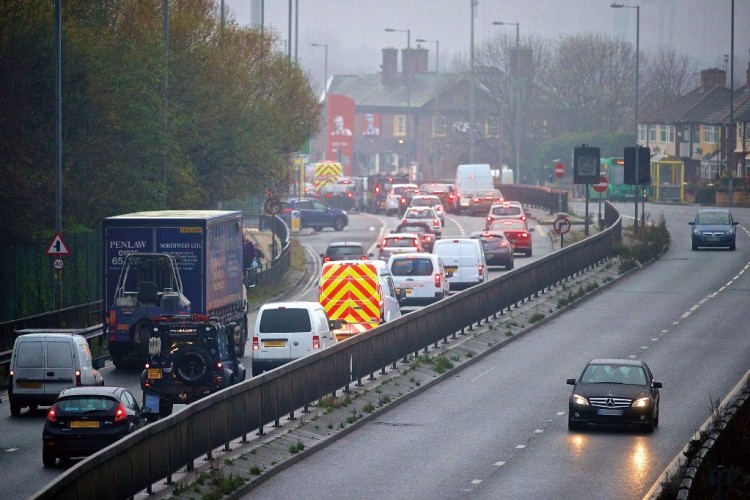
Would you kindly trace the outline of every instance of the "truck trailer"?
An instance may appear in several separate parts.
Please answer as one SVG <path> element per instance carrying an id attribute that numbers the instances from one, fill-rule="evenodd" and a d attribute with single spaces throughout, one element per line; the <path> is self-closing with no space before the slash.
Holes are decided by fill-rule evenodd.
<path id="1" fill-rule="evenodd" d="M 234 331 L 236 354 L 243 357 L 247 338 L 247 298 L 243 278 L 243 219 L 240 211 L 165 210 L 133 213 L 105 218 L 102 222 L 104 245 L 104 326 L 110 355 L 116 367 L 141 365 L 148 360 L 149 334 L 156 320 L 177 315 L 203 314 Z"/>

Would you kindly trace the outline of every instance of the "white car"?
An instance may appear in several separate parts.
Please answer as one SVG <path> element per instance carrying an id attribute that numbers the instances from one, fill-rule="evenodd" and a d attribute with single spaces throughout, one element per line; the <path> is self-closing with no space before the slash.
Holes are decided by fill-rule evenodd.
<path id="1" fill-rule="evenodd" d="M 421 195 L 421 194 L 413 197 L 411 201 L 411 207 L 428 207 L 433 209 L 441 222 L 441 226 L 445 226 L 445 209 L 439 197 L 435 195 Z"/>
<path id="2" fill-rule="evenodd" d="M 422 244 L 421 235 L 413 233 L 391 233 L 384 238 L 378 246 L 378 259 L 386 263 L 392 255 L 399 253 L 417 253 L 426 252 Z"/>
<path id="3" fill-rule="evenodd" d="M 388 265 L 392 274 L 395 287 L 400 299 L 401 305 L 427 305 L 449 296 L 450 288 L 448 278 L 441 259 L 437 255 L 424 253 L 406 253 L 393 255 L 389 258 Z"/>
<path id="4" fill-rule="evenodd" d="M 484 253 L 481 243 L 478 239 L 462 238 L 438 239 L 433 248 L 433 253 L 437 255 L 442 259 L 446 272 L 453 273 L 449 279 L 452 290 L 467 288 L 488 281 L 488 270 Z"/>
<path id="5" fill-rule="evenodd" d="M 425 223 L 432 226 L 433 230 L 436 234 L 436 238 L 440 238 L 442 230 L 442 225 L 440 220 L 434 209 L 429 207 L 423 207 L 408 207 L 401 220 L 401 224 L 419 223 L 420 222 Z"/>
<path id="6" fill-rule="evenodd" d="M 386 215 L 397 215 L 403 212 L 406 208 L 408 204 L 407 201 L 408 197 L 404 196 L 407 192 L 418 193 L 419 188 L 416 184 L 410 183 L 404 184 L 393 184 L 386 197 Z"/>

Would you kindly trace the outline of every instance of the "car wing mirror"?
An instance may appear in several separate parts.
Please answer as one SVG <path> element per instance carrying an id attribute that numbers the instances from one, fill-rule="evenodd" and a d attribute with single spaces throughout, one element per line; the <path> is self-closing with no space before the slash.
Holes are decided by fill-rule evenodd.
<path id="1" fill-rule="evenodd" d="M 733 221 L 732 225 L 733 224 L 734 225 L 738 225 L 738 222 L 737 221 Z"/>
<path id="2" fill-rule="evenodd" d="M 693 221 L 691 221 L 687 223 L 691 226 L 694 226 L 695 224 L 695 222 Z"/>
<path id="3" fill-rule="evenodd" d="M 329 320 L 328 325 L 329 323 L 329 330 L 336 330 L 340 329 L 345 325 L 347 324 L 346 320 L 341 319 L 337 319 L 335 320 Z"/>
<path id="4" fill-rule="evenodd" d="M 324 258 L 325 256 L 326 255 L 322 253 L 320 254 L 319 254 L 321 258 Z"/>
<path id="5" fill-rule="evenodd" d="M 104 368 L 106 359 L 105 357 L 98 357 L 92 359 L 92 367 L 95 369 L 99 369 Z"/>
<path id="6" fill-rule="evenodd" d="M 405 288 L 401 288 L 399 291 L 398 298 L 398 302 L 401 303 L 405 301 L 406 299 L 406 290 Z"/>
<path id="7" fill-rule="evenodd" d="M 445 277 L 448 278 L 454 277 L 453 276 L 453 272 L 451 271 L 446 271 L 445 273 Z"/>
<path id="8" fill-rule="evenodd" d="M 534 227 L 530 227 L 529 230 L 529 232 L 534 232 L 535 230 L 535 228 Z"/>
<path id="9" fill-rule="evenodd" d="M 371 252 L 367 254 L 369 258 L 370 257 L 374 257 L 374 253 Z"/>
<path id="10" fill-rule="evenodd" d="M 656 381 L 652 382 L 652 387 L 656 389 L 659 389 L 663 387 L 663 384 L 660 382 L 654 382 Z"/>
<path id="11" fill-rule="evenodd" d="M 566 384 L 571 385 L 576 385 L 576 379 L 574 378 L 568 378 L 566 382 Z"/>

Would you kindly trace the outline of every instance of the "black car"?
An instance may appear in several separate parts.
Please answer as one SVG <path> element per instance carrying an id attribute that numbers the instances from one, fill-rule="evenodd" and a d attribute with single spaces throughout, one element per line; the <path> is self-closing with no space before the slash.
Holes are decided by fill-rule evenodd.
<path id="1" fill-rule="evenodd" d="M 689 222 L 691 229 L 692 250 L 696 250 L 700 247 L 727 247 L 731 250 L 736 250 L 736 226 L 738 222 L 734 221 L 731 212 L 725 208 L 700 208 L 696 214 L 694 221 Z"/>
<path id="2" fill-rule="evenodd" d="M 42 459 L 44 467 L 54 467 L 57 458 L 65 459 L 88 456 L 106 447 L 143 426 L 146 422 L 144 413 L 139 406 L 133 394 L 123 387 L 98 386 L 83 386 L 64 389 L 49 410 L 43 430 L 43 446 Z"/>
<path id="3" fill-rule="evenodd" d="M 150 418 L 171 415 L 174 404 L 189 404 L 220 390 L 245 380 L 246 369 L 239 361 L 235 351 L 233 327 L 224 325 L 202 315 L 173 316 L 154 320 L 148 344 L 149 358 L 145 369 L 141 374 L 141 387 L 143 391 L 143 407 L 150 409 Z"/>
<path id="4" fill-rule="evenodd" d="M 320 232 L 326 227 L 330 227 L 337 231 L 341 231 L 348 225 L 349 221 L 347 212 L 338 208 L 332 208 L 312 198 L 305 198 L 301 199 L 292 199 L 281 201 L 281 216 L 286 219 L 290 220 L 294 210 L 299 212 L 301 228 L 312 228 L 316 231 Z"/>
<path id="5" fill-rule="evenodd" d="M 365 249 L 363 243 L 354 241 L 350 242 L 334 242 L 328 245 L 325 253 L 319 254 L 323 262 L 357 259 L 362 260 L 367 260 L 374 257 L 374 253 L 368 253 Z"/>
<path id="6" fill-rule="evenodd" d="M 587 365 L 578 379 L 567 379 L 567 384 L 574 386 L 569 402 L 568 426 L 569 430 L 577 430 L 590 423 L 597 424 L 608 424 L 631 425 L 641 428 L 650 434 L 659 423 L 660 389 L 663 383 L 654 381 L 651 371 L 645 362 L 638 360 L 612 359 L 593 359 Z"/>
<path id="7" fill-rule="evenodd" d="M 480 231 L 471 234 L 471 238 L 480 239 L 485 256 L 486 262 L 488 266 L 502 266 L 508 269 L 514 269 L 514 252 L 513 247 L 505 234 L 501 231 Z"/>
<path id="8" fill-rule="evenodd" d="M 422 222 L 408 222 L 399 224 L 395 230 L 391 231 L 391 233 L 403 233 L 416 234 L 420 236 L 420 240 L 423 247 L 426 252 L 432 252 L 436 240 L 440 237 L 434 230 L 432 225 Z"/>

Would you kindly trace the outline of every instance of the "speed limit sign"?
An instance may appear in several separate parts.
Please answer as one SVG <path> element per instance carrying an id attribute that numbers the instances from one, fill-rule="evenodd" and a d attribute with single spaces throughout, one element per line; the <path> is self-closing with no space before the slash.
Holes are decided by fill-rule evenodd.
<path id="1" fill-rule="evenodd" d="M 63 269 L 64 265 L 64 264 L 63 260 L 58 258 L 53 261 L 53 267 L 57 270 L 59 270 Z"/>

